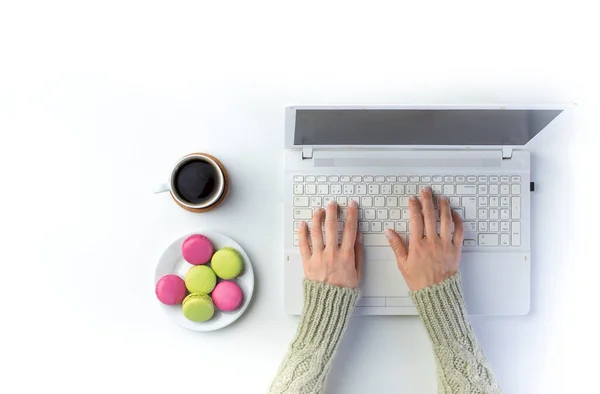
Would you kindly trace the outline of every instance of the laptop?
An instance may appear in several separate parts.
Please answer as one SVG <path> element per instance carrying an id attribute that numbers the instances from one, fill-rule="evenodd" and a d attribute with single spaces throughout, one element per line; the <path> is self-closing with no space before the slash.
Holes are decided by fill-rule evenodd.
<path id="1" fill-rule="evenodd" d="M 348 201 L 353 199 L 359 203 L 359 231 L 363 233 L 365 254 L 361 295 L 354 313 L 362 315 L 413 315 L 417 313 L 409 296 L 409 290 L 397 267 L 394 255 L 384 235 L 384 230 L 390 226 L 409 242 L 408 197 L 419 194 L 421 187 L 431 186 L 434 196 L 447 195 L 451 206 L 464 220 L 465 233 L 460 268 L 468 313 L 492 315 L 525 315 L 530 310 L 530 196 L 534 188 L 530 173 L 530 154 L 524 146 L 561 113 L 561 107 L 445 107 L 295 106 L 286 108 L 285 133 L 284 268 L 284 306 L 289 314 L 300 314 L 303 306 L 302 282 L 304 277 L 298 246 L 298 227 L 301 220 L 310 222 L 313 210 L 334 199 L 339 205 L 338 235 L 341 235 Z"/>

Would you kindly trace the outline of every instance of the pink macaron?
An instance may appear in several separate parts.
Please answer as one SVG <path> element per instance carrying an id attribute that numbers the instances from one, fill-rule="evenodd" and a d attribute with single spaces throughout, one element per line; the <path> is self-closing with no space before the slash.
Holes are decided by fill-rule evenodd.
<path id="1" fill-rule="evenodd" d="M 170 305 L 174 305 L 181 304 L 187 293 L 185 283 L 183 279 L 176 275 L 166 275 L 160 278 L 156 285 L 155 290 L 156 296 L 163 304 Z"/>
<path id="2" fill-rule="evenodd" d="M 211 295 L 212 298 L 215 305 L 219 310 L 227 312 L 235 310 L 241 306 L 243 299 L 243 294 L 241 289 L 235 282 L 227 281 L 222 281 L 216 285 Z"/>
<path id="3" fill-rule="evenodd" d="M 193 234 L 184 240 L 182 247 L 182 254 L 185 260 L 191 264 L 196 265 L 206 264 L 212 257 L 214 249 L 209 239 L 203 235 L 197 234 Z"/>

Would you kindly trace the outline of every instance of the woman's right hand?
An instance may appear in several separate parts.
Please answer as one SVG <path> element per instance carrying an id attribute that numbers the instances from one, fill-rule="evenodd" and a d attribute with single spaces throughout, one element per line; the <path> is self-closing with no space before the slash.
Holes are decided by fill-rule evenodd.
<path id="1" fill-rule="evenodd" d="M 448 198 L 444 196 L 439 199 L 440 211 L 440 231 L 438 235 L 436 224 L 436 218 L 432 193 L 430 187 L 424 187 L 421 193 L 422 204 L 416 197 L 412 196 L 409 202 L 410 216 L 410 236 L 408 248 L 403 241 L 395 231 L 388 229 L 385 234 L 396 256 L 398 266 L 410 290 L 415 291 L 440 283 L 457 272 L 460 259 L 464 233 L 463 222 L 459 215 L 451 211 Z M 454 234 L 452 234 L 452 223 L 454 223 Z"/>

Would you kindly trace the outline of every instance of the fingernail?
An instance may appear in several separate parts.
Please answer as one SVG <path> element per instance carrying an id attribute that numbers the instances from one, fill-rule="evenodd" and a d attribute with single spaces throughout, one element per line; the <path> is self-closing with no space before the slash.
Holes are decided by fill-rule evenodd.
<path id="1" fill-rule="evenodd" d="M 422 190 L 426 192 L 431 192 L 431 188 L 428 186 L 424 186 Z"/>
<path id="2" fill-rule="evenodd" d="M 409 198 L 412 200 L 417 200 L 417 197 L 413 195 L 412 194 Z"/>
<path id="3" fill-rule="evenodd" d="M 362 233 L 358 233 L 357 236 L 357 242 L 362 244 L 363 242 L 363 237 Z"/>
<path id="4" fill-rule="evenodd" d="M 388 240 L 390 240 L 392 236 L 391 231 L 391 229 L 387 228 L 385 231 L 385 235 Z"/>
<path id="5" fill-rule="evenodd" d="M 448 200 L 448 197 L 444 195 L 440 196 L 441 200 Z"/>
<path id="6" fill-rule="evenodd" d="M 301 220 L 300 225 L 301 228 L 305 228 L 307 225 L 308 224 L 304 221 L 302 221 Z"/>
<path id="7" fill-rule="evenodd" d="M 355 200 L 350 200 L 350 203 L 349 201 L 348 206 L 353 208 L 357 206 L 357 204 Z"/>
<path id="8" fill-rule="evenodd" d="M 335 200 L 331 200 L 328 202 L 328 206 L 334 205 L 337 204 Z"/>

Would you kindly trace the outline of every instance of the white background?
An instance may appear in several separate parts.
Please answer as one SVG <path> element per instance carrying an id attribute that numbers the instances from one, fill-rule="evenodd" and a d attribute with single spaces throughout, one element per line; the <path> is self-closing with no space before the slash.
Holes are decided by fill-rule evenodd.
<path id="1" fill-rule="evenodd" d="M 0 392 L 171 393 L 265 392 L 295 331 L 297 319 L 284 314 L 282 303 L 282 161 L 284 105 L 293 104 L 551 103 L 576 101 L 579 105 L 571 124 L 563 121 L 532 141 L 534 175 L 538 188 L 533 198 L 533 259 L 532 312 L 524 318 L 473 318 L 473 325 L 505 393 L 587 392 L 597 373 L 592 355 L 598 344 L 595 320 L 599 259 L 592 245 L 598 228 L 598 97 L 597 22 L 591 9 L 576 2 L 392 2 L 275 2 L 127 1 L 0 1 L 0 230 Z M 160 253 L 174 238 L 200 227 L 222 231 L 240 242 L 252 258 L 257 276 L 255 299 L 244 317 L 227 329 L 212 333 L 194 333 L 177 327 L 162 314 L 153 295 L 153 270 Z M 353 320 L 334 363 L 327 390 L 332 393 L 435 393 L 435 365 L 425 333 L 418 318 L 365 317 Z M 182 211 L 165 195 L 151 195 L 155 182 L 163 182 L 175 160 L 192 151 L 208 151 L 221 159 L 230 171 L 232 189 L 226 204 L 214 212 L 198 215 Z"/>

